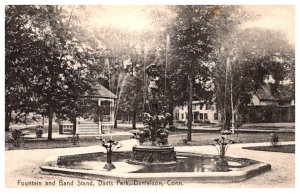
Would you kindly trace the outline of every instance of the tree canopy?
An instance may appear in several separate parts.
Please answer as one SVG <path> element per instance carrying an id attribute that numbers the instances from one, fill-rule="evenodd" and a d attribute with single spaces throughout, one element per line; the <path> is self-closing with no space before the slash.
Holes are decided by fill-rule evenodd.
<path id="1" fill-rule="evenodd" d="M 282 82 L 288 82 L 293 84 L 289 90 L 290 96 L 294 95 L 295 81 L 294 74 L 295 64 L 294 48 L 288 44 L 281 34 L 273 31 L 257 29 L 241 29 L 240 25 L 250 17 L 240 6 L 202 5 L 193 5 L 165 6 L 163 10 L 153 7 L 149 14 L 152 18 L 155 30 L 135 33 L 113 27 L 101 26 L 87 30 L 88 23 L 86 18 L 90 13 L 86 6 L 21 5 L 7 5 L 5 9 L 5 95 L 6 129 L 11 121 L 11 111 L 16 110 L 23 112 L 36 111 L 48 116 L 51 121 L 53 113 L 71 120 L 88 112 L 87 101 L 80 97 L 86 93 L 93 92 L 95 83 L 101 83 L 117 95 L 115 114 L 119 111 L 137 116 L 142 109 L 145 101 L 145 89 L 146 77 L 144 68 L 151 63 L 156 63 L 163 78 L 161 84 L 164 96 L 164 105 L 168 106 L 168 111 L 172 114 L 175 106 L 189 104 L 189 136 L 190 138 L 192 113 L 191 102 L 196 100 L 212 103 L 216 103 L 219 110 L 231 118 L 233 114 L 241 114 L 251 99 L 251 93 L 267 80 L 272 85 L 272 89 L 275 95 L 283 95 Z M 51 126 L 49 126 L 48 138 L 51 139 Z M 227 118 L 226 129 L 230 126 Z"/>
<path id="2" fill-rule="evenodd" d="M 243 116 L 255 90 L 262 86 L 265 82 L 271 85 L 273 95 L 278 94 L 280 88 L 279 86 L 281 82 L 288 78 L 291 73 L 289 69 L 293 69 L 294 63 L 294 52 L 292 46 L 277 32 L 272 32 L 267 30 L 253 29 L 243 29 L 245 30 L 240 30 L 227 39 L 223 44 L 223 48 L 219 51 L 219 57 L 214 66 L 214 85 L 216 86 L 215 95 L 217 104 L 220 110 L 227 112 L 227 117 L 231 118 L 233 114 L 239 114 Z M 227 119 L 226 129 L 229 129 L 229 119 Z"/>

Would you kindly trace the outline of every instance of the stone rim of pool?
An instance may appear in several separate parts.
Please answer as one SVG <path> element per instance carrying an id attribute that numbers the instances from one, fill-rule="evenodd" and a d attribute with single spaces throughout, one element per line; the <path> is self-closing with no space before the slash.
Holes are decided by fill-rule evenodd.
<path id="1" fill-rule="evenodd" d="M 239 168 L 233 171 L 223 172 L 167 172 L 143 173 L 121 172 L 101 171 L 93 170 L 73 169 L 58 167 L 57 165 L 60 159 L 64 157 L 76 157 L 79 155 L 87 154 L 88 155 L 96 155 L 102 152 L 92 152 L 90 153 L 86 153 L 70 154 L 51 156 L 46 159 L 43 166 L 39 168 L 43 171 L 48 172 L 56 174 L 64 174 L 67 176 L 83 177 L 88 177 L 92 179 L 99 179 L 125 180 L 132 181 L 137 180 L 141 181 L 146 180 L 162 181 L 172 179 L 172 181 L 177 181 L 189 183 L 195 182 L 204 183 L 210 183 L 216 182 L 220 183 L 233 182 L 240 182 L 261 174 L 270 170 L 272 165 L 265 163 L 248 159 L 246 159 L 250 161 L 254 161 L 254 163 L 244 167 Z M 177 154 L 182 155 L 196 155 L 200 156 L 204 154 L 189 152 L 177 152 Z"/>

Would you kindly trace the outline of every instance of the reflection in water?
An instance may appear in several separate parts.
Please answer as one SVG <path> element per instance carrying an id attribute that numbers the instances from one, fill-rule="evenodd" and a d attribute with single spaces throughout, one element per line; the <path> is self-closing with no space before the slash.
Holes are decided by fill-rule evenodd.
<path id="1" fill-rule="evenodd" d="M 216 164 L 217 158 L 208 156 L 199 156 L 197 155 L 185 156 L 178 154 L 178 161 L 176 165 L 138 165 L 130 164 L 126 162 L 129 157 L 129 153 L 120 153 L 118 152 L 113 154 L 113 162 L 117 169 L 114 169 L 110 172 L 121 172 L 142 173 L 146 173 L 169 172 L 217 172 Z M 83 159 L 79 161 L 69 162 L 63 164 L 63 167 L 67 168 L 78 169 L 105 171 L 103 168 L 106 162 L 106 158 L 105 155 L 100 155 L 102 156 L 92 157 L 87 159 Z"/>

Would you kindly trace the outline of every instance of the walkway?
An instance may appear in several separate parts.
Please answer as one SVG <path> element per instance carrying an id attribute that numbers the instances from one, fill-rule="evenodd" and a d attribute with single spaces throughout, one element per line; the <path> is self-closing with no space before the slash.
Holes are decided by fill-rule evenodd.
<path id="1" fill-rule="evenodd" d="M 282 153 L 266 152 L 243 149 L 241 148 L 248 146 L 269 145 L 269 143 L 253 143 L 249 144 L 236 144 L 231 146 L 228 150 L 228 156 L 244 157 L 264 162 L 271 164 L 272 168 L 271 171 L 245 181 L 240 183 L 230 183 L 224 184 L 212 183 L 214 184 L 206 183 L 185 184 L 185 186 L 192 187 L 231 187 L 235 188 L 254 187 L 260 188 L 281 187 L 295 187 L 295 154 Z M 66 153 L 94 152 L 95 151 L 104 150 L 104 148 L 97 146 L 91 146 L 87 147 L 65 148 L 54 149 L 32 150 L 13 150 L 5 152 L 6 157 L 6 187 L 17 187 L 17 180 L 47 180 L 49 181 L 58 180 L 62 178 L 61 176 L 55 176 L 48 174 L 41 174 L 39 167 L 43 165 L 45 159 L 49 156 Z M 215 148 L 211 146 L 187 146 L 183 147 L 175 147 L 176 151 L 196 152 L 199 153 L 216 154 Z M 136 140 L 133 139 L 122 141 L 123 146 L 119 151 L 131 150 L 132 146 L 136 144 Z M 77 180 L 77 178 L 64 177 L 64 180 Z M 281 144 L 293 144 L 296 142 L 292 141 L 290 142 L 281 142 Z"/>

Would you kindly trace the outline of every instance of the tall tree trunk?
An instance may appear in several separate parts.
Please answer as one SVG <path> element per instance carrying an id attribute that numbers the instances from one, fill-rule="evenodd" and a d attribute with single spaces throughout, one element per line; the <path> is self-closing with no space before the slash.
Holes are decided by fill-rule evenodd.
<path id="1" fill-rule="evenodd" d="M 230 73 L 230 95 L 231 109 L 231 113 L 232 113 L 231 117 L 232 121 L 231 122 L 232 125 L 231 128 L 233 134 L 235 130 L 235 113 L 234 109 L 233 94 L 233 84 L 232 69 L 231 62 L 229 58 L 228 63 L 229 61 Z"/>
<path id="2" fill-rule="evenodd" d="M 225 112 L 225 118 L 223 122 L 224 122 L 223 129 L 224 130 L 230 130 L 230 125 L 231 113 L 228 107 L 226 107 Z"/>
<path id="3" fill-rule="evenodd" d="M 5 111 L 5 131 L 9 131 L 9 128 L 11 120 L 12 111 L 10 108 L 9 111 L 8 109 L 6 113 Z"/>
<path id="4" fill-rule="evenodd" d="M 133 112 L 132 125 L 132 129 L 136 129 L 136 111 Z"/>
<path id="5" fill-rule="evenodd" d="M 114 128 L 116 129 L 118 127 L 117 124 L 117 116 L 115 116 L 114 123 Z"/>
<path id="6" fill-rule="evenodd" d="M 173 114 L 173 108 L 174 110 L 173 104 L 173 100 L 170 100 L 169 106 L 169 110 L 168 111 L 171 115 L 171 120 L 170 118 L 169 125 L 172 126 L 173 126 L 173 119 L 174 121 Z"/>
<path id="7" fill-rule="evenodd" d="M 71 120 L 73 120 L 72 124 L 73 122 L 73 135 L 75 135 L 77 131 L 76 132 L 77 125 L 77 121 L 76 117 Z"/>
<path id="8" fill-rule="evenodd" d="M 52 140 L 52 123 L 53 113 L 53 109 L 50 104 L 49 111 L 49 116 L 48 131 L 48 140 Z"/>
<path id="9" fill-rule="evenodd" d="M 45 116 L 43 112 L 42 117 L 43 128 L 45 128 Z"/>
<path id="10" fill-rule="evenodd" d="M 174 118 L 173 115 L 174 105 L 174 101 L 173 92 L 171 86 L 171 84 L 168 84 L 169 98 L 168 111 L 172 116 L 170 122 L 169 120 L 169 125 L 172 126 L 173 126 L 173 122 Z"/>
<path id="11" fill-rule="evenodd" d="M 229 93 L 228 86 L 228 76 L 230 69 L 229 71 L 230 64 L 230 60 L 228 56 L 226 60 L 225 78 L 225 83 L 224 100 L 224 105 L 223 119 L 222 117 L 223 123 L 223 129 L 221 130 L 230 130 L 230 114 L 231 114 L 229 109 L 230 103 L 231 102 L 227 102 L 230 100 L 230 97 L 228 97 L 228 91 Z"/>
<path id="12" fill-rule="evenodd" d="M 193 93 L 193 86 L 192 77 L 193 76 L 189 75 L 189 91 L 188 108 L 188 121 L 187 126 L 188 128 L 187 141 L 192 141 L 192 136 L 191 138 L 192 134 L 192 109 Z"/>

